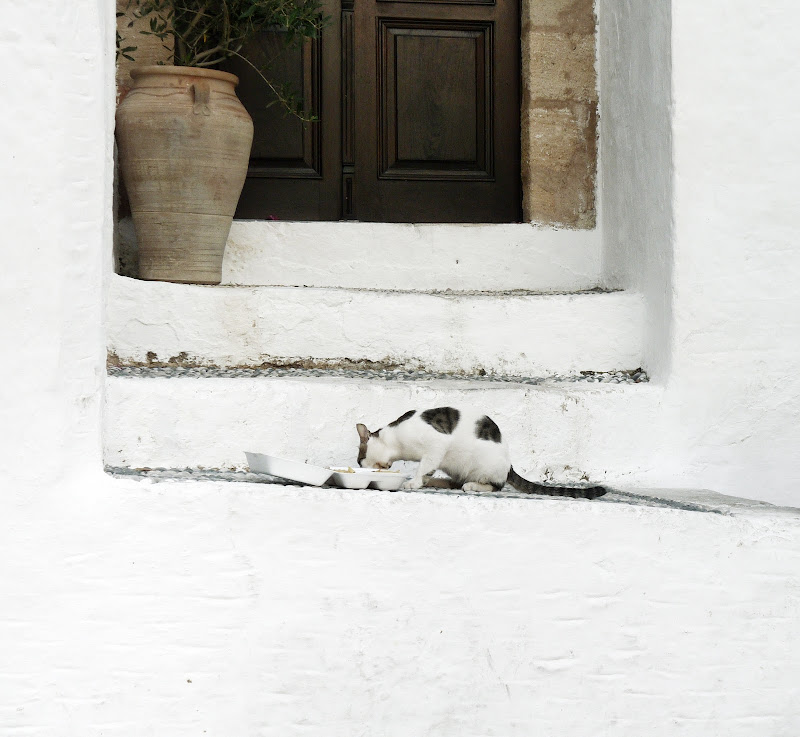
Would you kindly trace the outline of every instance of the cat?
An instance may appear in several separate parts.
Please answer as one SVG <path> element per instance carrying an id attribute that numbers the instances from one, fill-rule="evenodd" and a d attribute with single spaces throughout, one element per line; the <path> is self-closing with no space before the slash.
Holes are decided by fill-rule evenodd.
<path id="1" fill-rule="evenodd" d="M 603 495 L 607 490 L 601 486 L 565 487 L 546 485 L 529 481 L 515 472 L 511 464 L 509 450 L 496 423 L 483 413 L 446 407 L 421 410 L 410 410 L 385 427 L 371 433 L 362 422 L 356 425 L 360 440 L 357 463 L 364 468 L 389 469 L 394 461 L 420 461 L 415 477 L 402 484 L 405 489 L 418 489 L 424 486 L 441 486 L 441 480 L 429 478 L 438 469 L 444 471 L 450 478 L 450 485 L 471 492 L 499 491 L 507 483 L 517 490 L 525 493 L 593 499 Z"/>

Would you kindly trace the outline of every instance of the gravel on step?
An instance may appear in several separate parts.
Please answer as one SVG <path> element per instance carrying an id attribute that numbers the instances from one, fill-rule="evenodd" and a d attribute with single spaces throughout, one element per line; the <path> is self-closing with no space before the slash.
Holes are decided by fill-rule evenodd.
<path id="1" fill-rule="evenodd" d="M 267 368 L 154 366 L 115 366 L 107 367 L 108 376 L 127 378 L 332 378 L 364 379 L 382 381 L 434 381 L 438 380 L 457 381 L 499 382 L 532 385 L 563 383 L 635 384 L 648 382 L 649 378 L 642 369 L 601 372 L 586 371 L 575 374 L 535 377 L 476 374 L 465 375 L 398 369 L 296 368 L 272 367 Z"/>

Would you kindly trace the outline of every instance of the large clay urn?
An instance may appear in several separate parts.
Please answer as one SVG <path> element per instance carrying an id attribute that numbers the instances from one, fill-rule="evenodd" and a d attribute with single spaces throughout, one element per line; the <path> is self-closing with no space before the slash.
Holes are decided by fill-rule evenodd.
<path id="1" fill-rule="evenodd" d="M 253 135 L 253 122 L 234 92 L 239 79 L 233 74 L 209 69 L 169 66 L 144 66 L 132 68 L 133 87 L 117 108 L 116 131 L 121 172 L 130 202 L 139 251 L 139 274 L 142 279 L 209 284 L 220 283 L 224 250 L 236 207 L 246 176 Z"/>

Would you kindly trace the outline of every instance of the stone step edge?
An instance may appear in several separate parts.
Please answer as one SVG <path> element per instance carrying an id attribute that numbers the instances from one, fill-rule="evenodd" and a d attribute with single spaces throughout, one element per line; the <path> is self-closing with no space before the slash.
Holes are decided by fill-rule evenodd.
<path id="1" fill-rule="evenodd" d="M 238 483 L 258 484 L 316 491 L 330 491 L 357 494 L 373 493 L 378 494 L 425 494 L 441 496 L 476 497 L 503 499 L 517 499 L 534 502 L 544 502 L 563 498 L 518 492 L 508 485 L 498 492 L 470 492 L 459 489 L 425 488 L 417 490 L 401 490 L 394 492 L 374 490 L 355 490 L 326 485 L 318 487 L 309 486 L 264 474 L 235 469 L 188 468 L 136 468 L 106 465 L 104 469 L 105 473 L 115 478 L 164 483 L 201 482 Z M 617 490 L 609 487 L 608 494 L 594 500 L 574 499 L 563 497 L 567 502 L 617 504 L 675 509 L 692 512 L 709 513 L 730 516 L 732 512 L 709 505 Z"/>
<path id="2" fill-rule="evenodd" d="M 223 281 L 218 284 L 173 284 L 189 288 L 199 288 L 205 290 L 248 290 L 309 291 L 388 294 L 393 295 L 418 295 L 459 298 L 469 297 L 490 298 L 503 297 L 537 298 L 585 296 L 598 296 L 625 293 L 624 289 L 599 285 L 575 289 L 492 289 L 488 290 L 447 288 L 441 289 L 419 288 L 361 287 L 305 284 L 256 284 L 231 281 Z M 126 273 L 116 273 L 117 276 L 143 283 L 153 283 L 154 280 L 144 280 Z"/>
<path id="3" fill-rule="evenodd" d="M 362 293 L 396 295 L 420 295 L 450 298 L 468 298 L 472 297 L 485 298 L 532 298 L 593 296 L 625 293 L 624 289 L 597 286 L 584 289 L 547 291 L 543 290 L 511 289 L 482 290 L 468 289 L 463 290 L 450 288 L 442 289 L 411 289 L 367 287 L 300 285 L 278 284 L 251 284 L 228 282 L 223 282 L 218 285 L 192 285 L 210 289 L 225 288 L 262 290 L 287 290 Z"/>
<path id="4" fill-rule="evenodd" d="M 383 367 L 356 362 L 331 365 L 331 362 L 302 361 L 302 365 L 233 366 L 229 367 L 200 365 L 190 363 L 176 356 L 179 365 L 157 362 L 149 364 L 122 361 L 115 356 L 110 355 L 107 364 L 107 374 L 112 377 L 149 379 L 156 378 L 299 378 L 303 379 L 320 378 L 360 379 L 378 381 L 426 382 L 430 381 L 473 382 L 534 385 L 573 384 L 604 384 L 623 385 L 649 383 L 649 378 L 646 372 L 641 368 L 602 372 L 586 371 L 568 375 L 558 374 L 536 377 L 490 374 L 461 374 L 430 372 L 393 366 Z"/>

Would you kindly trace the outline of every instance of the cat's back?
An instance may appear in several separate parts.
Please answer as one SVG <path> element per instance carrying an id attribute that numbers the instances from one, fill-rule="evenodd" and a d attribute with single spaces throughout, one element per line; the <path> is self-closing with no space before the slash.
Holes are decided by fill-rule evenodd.
<path id="1" fill-rule="evenodd" d="M 460 407 L 444 406 L 418 410 L 412 415 L 407 412 L 406 420 L 412 420 L 413 425 L 421 425 L 424 430 L 431 430 L 456 442 L 468 442 L 476 440 L 484 440 L 496 443 L 503 442 L 501 431 L 495 422 L 484 412 L 479 409 L 470 407 Z"/>

